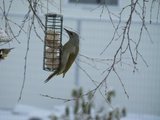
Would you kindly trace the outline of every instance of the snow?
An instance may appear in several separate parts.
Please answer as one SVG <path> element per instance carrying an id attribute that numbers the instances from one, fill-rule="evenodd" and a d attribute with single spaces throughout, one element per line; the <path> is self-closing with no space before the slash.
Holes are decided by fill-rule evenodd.
<path id="1" fill-rule="evenodd" d="M 34 118 L 41 120 L 50 120 L 50 117 L 48 116 L 54 115 L 58 117 L 62 116 L 63 115 L 64 115 L 65 110 L 65 106 L 61 105 L 63 106 L 56 106 L 51 110 L 47 110 L 31 106 L 18 104 L 13 110 L 4 109 L 0 109 L 0 120 L 31 120 L 29 119 Z M 120 120 L 160 120 L 160 116 L 146 115 L 130 114 L 126 114 L 128 115 Z M 73 119 L 73 117 L 74 116 L 70 115 L 71 119 Z"/>
<path id="2" fill-rule="evenodd" d="M 0 42 L 8 42 L 9 41 L 9 37 L 6 33 L 1 27 L 0 30 Z"/>
<path id="3" fill-rule="evenodd" d="M 160 116 L 146 115 L 130 114 L 127 115 L 127 116 L 121 119 L 122 120 L 160 120 Z"/>
<path id="4" fill-rule="evenodd" d="M 18 104 L 13 110 L 10 110 L 0 109 L 0 120 L 28 120 L 32 118 L 37 118 L 37 120 L 39 119 L 42 120 L 49 120 L 49 116 L 51 113 L 51 111 L 46 110 L 39 108 L 38 108 L 31 106 Z"/>

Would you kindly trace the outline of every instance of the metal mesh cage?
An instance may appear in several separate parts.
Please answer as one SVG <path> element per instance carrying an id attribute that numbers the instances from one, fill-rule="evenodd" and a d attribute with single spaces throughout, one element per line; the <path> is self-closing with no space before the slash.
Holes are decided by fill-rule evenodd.
<path id="1" fill-rule="evenodd" d="M 43 67 L 43 69 L 49 71 L 53 71 L 57 69 L 58 69 L 58 68 L 60 64 L 61 54 L 62 38 L 62 30 L 63 20 L 63 16 L 58 14 L 50 13 L 45 15 L 46 20 L 45 21 L 45 33 L 44 50 Z"/>

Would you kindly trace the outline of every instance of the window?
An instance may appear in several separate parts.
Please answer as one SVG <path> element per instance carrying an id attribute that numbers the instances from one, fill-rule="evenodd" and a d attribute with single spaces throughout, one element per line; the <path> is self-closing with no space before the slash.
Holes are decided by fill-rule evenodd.
<path id="1" fill-rule="evenodd" d="M 77 3 L 90 4 L 101 4 L 114 5 L 118 5 L 118 0 L 69 0 L 70 3 Z"/>

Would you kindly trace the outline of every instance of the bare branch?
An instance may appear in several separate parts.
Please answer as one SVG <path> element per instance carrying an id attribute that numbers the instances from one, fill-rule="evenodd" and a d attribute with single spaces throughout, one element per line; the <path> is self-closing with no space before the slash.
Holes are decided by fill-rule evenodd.
<path id="1" fill-rule="evenodd" d="M 69 99 L 56 97 L 51 96 L 42 94 L 40 94 L 41 96 L 46 97 L 51 99 L 60 100 L 64 102 L 67 102 L 77 100 L 75 98 L 71 98 Z"/>
<path id="2" fill-rule="evenodd" d="M 121 15 L 124 9 L 128 7 L 130 7 L 131 11 L 130 10 L 130 14 L 126 22 L 125 26 L 123 30 L 122 38 L 118 48 L 115 53 L 114 56 L 113 61 L 110 67 L 106 69 L 107 71 L 107 73 L 104 78 L 94 90 L 96 91 L 98 88 L 104 84 L 105 84 L 105 86 L 107 85 L 106 82 L 111 72 L 117 73 L 116 74 L 117 76 L 120 81 L 123 88 L 127 97 L 128 97 L 128 95 L 126 91 L 123 83 L 118 74 L 115 70 L 115 67 L 114 67 L 117 63 L 121 61 L 121 59 L 122 55 L 123 55 L 127 49 L 129 49 L 130 55 L 132 59 L 132 61 L 134 65 L 137 64 L 135 61 L 134 57 L 132 52 L 131 45 L 130 41 L 132 40 L 130 37 L 130 31 L 132 20 L 133 13 L 135 12 L 136 6 L 138 2 L 138 0 L 135 1 L 135 2 L 132 0 L 131 1 L 131 5 L 129 5 L 125 7 L 124 8 L 120 13 L 119 23 L 118 23 L 117 27 L 114 27 L 116 32 L 119 28 L 119 26 L 121 22 Z M 126 40 L 126 35 L 127 37 L 128 44 L 127 46 L 124 52 L 123 50 L 122 52 L 122 49 Z M 112 42 L 114 40 L 115 34 L 115 32 L 113 36 L 113 37 L 109 44 L 107 46 L 102 52 L 101 55 Z M 118 60 L 118 56 L 119 54 L 119 58 Z M 112 20 L 111 18 L 110 20 Z"/>
<path id="3" fill-rule="evenodd" d="M 28 54 L 29 52 L 30 40 L 31 33 L 34 22 L 34 16 L 31 23 L 31 26 L 29 23 L 28 28 L 28 32 L 27 45 L 26 51 L 24 59 L 25 63 L 24 61 L 24 70 L 23 79 L 22 86 L 20 92 L 19 98 L 18 99 L 18 103 L 22 98 L 23 91 L 25 84 L 26 80 L 27 66 Z"/>
<path id="4" fill-rule="evenodd" d="M 123 82 L 122 82 L 121 78 L 118 74 L 115 69 L 113 70 L 114 72 L 118 78 L 122 86 L 126 96 L 127 96 L 128 100 L 129 98 L 129 96 L 127 92 Z"/>
<path id="5" fill-rule="evenodd" d="M 44 28 L 45 26 L 39 17 L 36 12 L 37 12 L 36 8 L 37 10 L 37 6 L 35 5 L 37 5 L 37 1 L 27 0 L 31 9 L 33 13 L 37 19 L 38 23 L 42 26 L 41 27 L 43 30 L 44 32 Z M 32 5 L 33 3 L 33 7 Z"/>

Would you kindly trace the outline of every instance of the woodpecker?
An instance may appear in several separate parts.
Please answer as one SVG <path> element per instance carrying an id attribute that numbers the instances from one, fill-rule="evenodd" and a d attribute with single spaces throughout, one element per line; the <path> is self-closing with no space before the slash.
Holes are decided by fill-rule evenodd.
<path id="1" fill-rule="evenodd" d="M 60 67 L 56 70 L 50 75 L 48 77 L 44 82 L 46 83 L 47 82 L 53 77 L 56 75 L 58 75 L 63 74 L 63 78 L 64 77 L 66 73 L 69 69 L 75 60 L 78 54 L 79 50 L 79 35 L 76 33 L 72 31 L 68 30 L 64 28 L 68 35 L 69 35 L 69 39 L 67 43 L 64 44 L 62 48 L 61 59 Z"/>

